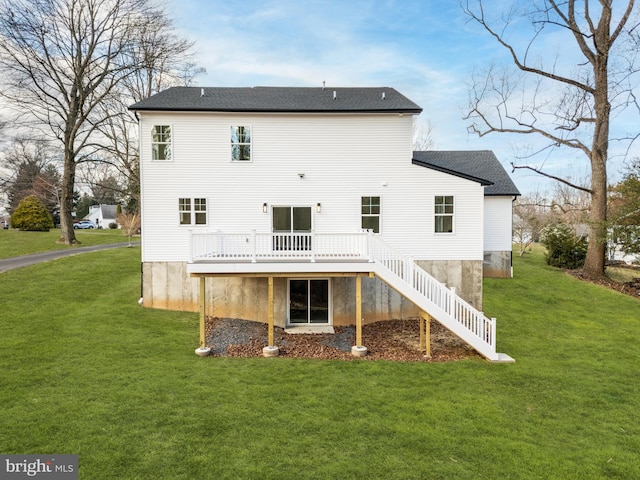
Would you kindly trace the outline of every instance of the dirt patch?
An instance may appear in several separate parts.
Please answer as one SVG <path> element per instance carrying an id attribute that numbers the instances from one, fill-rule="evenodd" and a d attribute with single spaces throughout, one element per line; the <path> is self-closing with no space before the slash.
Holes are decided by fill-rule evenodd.
<path id="1" fill-rule="evenodd" d="M 419 361 L 439 362 L 459 360 L 479 356 L 475 351 L 435 321 L 431 323 L 431 358 L 425 358 L 425 351 L 419 349 L 419 319 L 409 320 L 392 320 L 377 322 L 363 326 L 363 344 L 368 348 L 368 353 L 363 360 L 389 360 L 415 362 Z M 266 324 L 238 319 L 207 317 L 205 327 L 207 346 L 212 348 L 212 355 L 234 357 L 263 357 L 262 349 L 268 343 L 268 328 Z M 279 327 L 274 327 L 274 344 L 279 347 L 280 357 L 301 358 L 354 360 L 350 350 L 355 343 L 355 326 L 334 327 L 335 334 L 289 334 Z"/>

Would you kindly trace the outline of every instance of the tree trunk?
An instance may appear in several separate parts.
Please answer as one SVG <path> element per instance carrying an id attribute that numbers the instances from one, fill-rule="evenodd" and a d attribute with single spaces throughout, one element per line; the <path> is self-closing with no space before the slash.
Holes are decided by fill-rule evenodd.
<path id="1" fill-rule="evenodd" d="M 73 219 L 72 215 L 73 209 L 73 198 L 75 182 L 75 169 L 76 165 L 73 150 L 72 148 L 65 148 L 64 163 L 64 170 L 61 188 L 60 216 L 61 228 L 61 235 L 58 243 L 69 245 L 77 244 L 81 243 L 76 239 L 73 225 Z"/>
<path id="2" fill-rule="evenodd" d="M 583 273 L 588 277 L 596 278 L 605 276 L 605 263 L 607 235 L 607 166 L 611 107 L 608 96 L 609 90 L 608 65 L 608 47 L 599 51 L 594 58 L 594 79 L 595 85 L 594 94 L 595 122 L 590 159 L 591 165 L 591 203 L 589 217 L 589 240 Z M 595 43 L 599 45 L 609 45 L 610 37 L 609 25 L 610 21 L 610 10 L 605 9 L 598 28 Z"/>
<path id="3" fill-rule="evenodd" d="M 586 277 L 593 278 L 597 278 L 605 275 L 605 261 L 607 230 L 606 224 L 607 218 L 607 203 L 606 188 L 607 182 L 606 167 L 602 159 L 592 160 L 592 190 L 591 205 L 589 215 L 589 239 L 586 257 L 583 271 Z"/>

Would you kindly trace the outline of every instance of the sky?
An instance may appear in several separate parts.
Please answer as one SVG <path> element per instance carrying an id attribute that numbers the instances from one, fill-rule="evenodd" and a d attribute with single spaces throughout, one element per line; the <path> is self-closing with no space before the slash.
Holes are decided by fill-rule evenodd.
<path id="1" fill-rule="evenodd" d="M 469 120 L 464 120 L 473 72 L 507 60 L 506 53 L 490 36 L 464 14 L 457 0 L 246 0 L 235 2 L 216 0 L 168 0 L 167 8 L 179 34 L 195 42 L 196 62 L 208 71 L 196 80 L 197 86 L 220 87 L 282 86 L 321 87 L 325 81 L 327 87 L 392 87 L 422 107 L 419 123 L 425 130 L 430 123 L 435 150 L 492 150 L 508 171 L 523 194 L 551 192 L 553 184 L 545 178 L 525 170 L 512 171 L 511 162 L 524 163 L 516 158 L 524 147 L 535 145 L 537 140 L 531 135 L 511 135 L 494 133 L 481 138 L 468 132 Z M 537 158 L 536 166 L 543 165 L 550 173 L 570 176 L 574 179 L 588 178 L 587 159 L 566 151 Z M 623 167 L 621 156 L 611 161 L 610 178 L 619 177 Z M 547 41 L 550 51 L 561 51 L 558 38 L 551 33 Z M 494 0 L 492 4 L 511 3 L 507 0 Z M 518 38 L 516 28 L 512 38 Z"/>

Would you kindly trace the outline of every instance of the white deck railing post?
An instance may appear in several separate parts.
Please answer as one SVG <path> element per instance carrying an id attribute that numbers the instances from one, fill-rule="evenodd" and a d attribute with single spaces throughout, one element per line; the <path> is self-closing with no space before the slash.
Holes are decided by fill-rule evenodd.
<path id="1" fill-rule="evenodd" d="M 195 261 L 194 256 L 194 247 L 193 242 L 194 244 L 193 230 L 189 229 L 189 257 L 191 262 Z"/>
<path id="2" fill-rule="evenodd" d="M 252 259 L 252 263 L 256 263 L 256 230 L 252 228 L 251 233 L 251 246 L 250 244 Z"/>
<path id="3" fill-rule="evenodd" d="M 316 261 L 316 241 L 315 232 L 313 229 L 310 234 L 311 248 L 311 260 L 310 258 L 311 263 L 315 263 Z"/>
<path id="4" fill-rule="evenodd" d="M 455 312 L 456 292 L 456 291 L 455 287 L 451 287 L 450 290 L 451 294 L 450 295 L 449 315 L 455 318 L 456 317 Z"/>
<path id="5" fill-rule="evenodd" d="M 367 260 L 371 263 L 374 262 L 374 255 L 373 248 L 374 250 L 373 241 L 373 234 L 372 230 L 368 230 L 366 233 L 366 255 L 368 256 L 369 260 Z"/>
<path id="6" fill-rule="evenodd" d="M 496 330 L 497 322 L 496 318 L 492 317 L 491 320 L 490 344 L 493 348 L 495 352 L 496 346 Z"/>

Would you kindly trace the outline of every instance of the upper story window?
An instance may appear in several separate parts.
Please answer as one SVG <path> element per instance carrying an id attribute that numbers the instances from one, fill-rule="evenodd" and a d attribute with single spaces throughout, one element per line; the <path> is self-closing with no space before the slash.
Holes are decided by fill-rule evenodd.
<path id="1" fill-rule="evenodd" d="M 380 233 L 380 197 L 366 196 L 361 198 L 361 229 L 371 230 L 375 233 Z"/>
<path id="2" fill-rule="evenodd" d="M 251 128 L 248 126 L 231 126 L 231 157 L 232 161 L 251 161 Z"/>
<path id="3" fill-rule="evenodd" d="M 435 196 L 435 233 L 453 233 L 454 203 L 454 196 Z"/>
<path id="4" fill-rule="evenodd" d="M 172 159 L 171 136 L 171 126 L 167 125 L 155 125 L 152 129 L 152 160 L 160 160 L 167 161 Z"/>
<path id="5" fill-rule="evenodd" d="M 206 198 L 179 198 L 179 211 L 180 225 L 206 225 L 207 221 L 206 202 Z"/>

